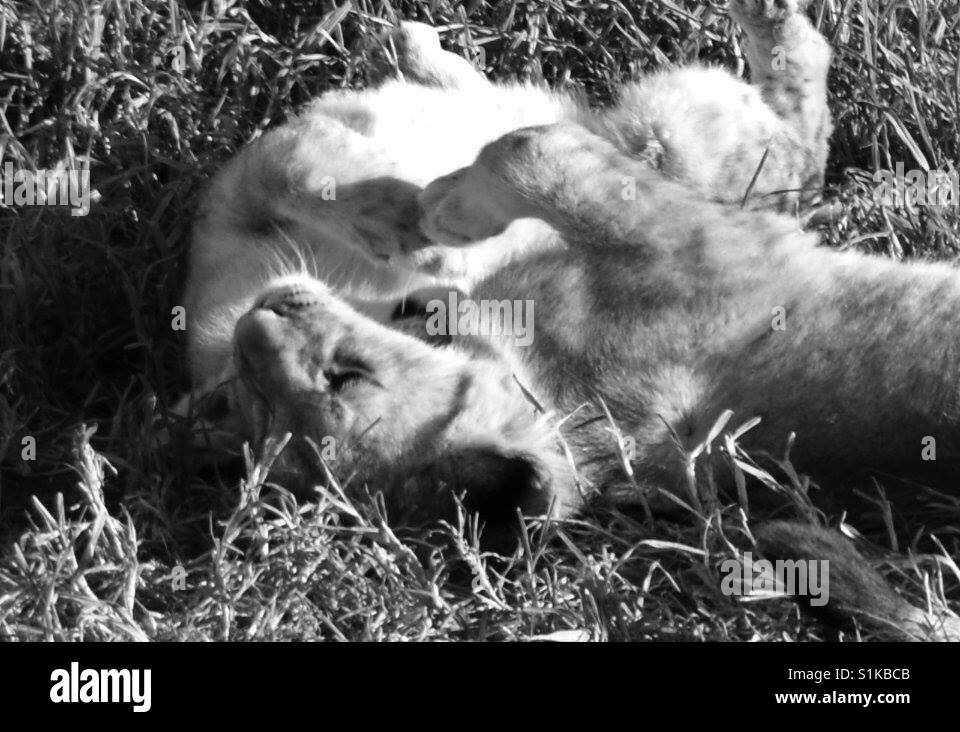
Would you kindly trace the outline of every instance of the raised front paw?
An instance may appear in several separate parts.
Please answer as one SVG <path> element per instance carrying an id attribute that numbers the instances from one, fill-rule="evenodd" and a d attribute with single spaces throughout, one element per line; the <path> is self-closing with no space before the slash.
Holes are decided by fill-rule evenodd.
<path id="1" fill-rule="evenodd" d="M 729 10 L 732 17 L 743 27 L 763 27 L 783 21 L 788 17 L 804 10 L 810 0 L 730 0 Z"/>
<path id="2" fill-rule="evenodd" d="M 424 234 L 434 242 L 454 246 L 465 246 L 503 233 L 509 221 L 498 208 L 498 183 L 478 163 L 435 180 L 424 189 L 420 197 L 422 213 L 420 227 Z"/>
<path id="3" fill-rule="evenodd" d="M 409 21 L 402 21 L 395 27 L 388 30 L 384 35 L 384 41 L 391 40 L 398 55 L 398 60 L 402 65 L 405 60 L 416 60 L 425 55 L 433 55 L 441 52 L 440 38 L 435 28 L 422 23 Z"/>
<path id="4" fill-rule="evenodd" d="M 486 82 L 484 78 L 472 64 L 460 55 L 443 50 L 436 28 L 417 22 L 403 21 L 397 26 L 389 30 L 381 37 L 380 42 L 386 53 L 388 63 L 394 72 L 398 71 L 407 82 L 443 88 L 460 88 Z"/>

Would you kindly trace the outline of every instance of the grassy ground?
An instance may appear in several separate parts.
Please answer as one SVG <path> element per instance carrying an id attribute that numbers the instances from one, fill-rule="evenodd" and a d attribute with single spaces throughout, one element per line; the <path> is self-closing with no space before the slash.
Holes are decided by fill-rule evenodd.
<path id="1" fill-rule="evenodd" d="M 524 76 L 582 88 L 601 103 L 622 79 L 669 62 L 705 61 L 733 65 L 731 28 L 721 6 L 683 0 L 500 2 L 355 0 L 349 13 L 337 11 L 332 0 L 273 2 L 114 0 L 0 1 L 0 148 L 4 160 L 29 169 L 89 165 L 97 199 L 84 217 L 45 207 L 0 209 L 0 639 L 507 639 L 545 636 L 604 639 L 806 639 L 831 636 L 785 601 L 740 602 L 719 592 L 718 563 L 749 542 L 745 513 L 731 505 L 685 523 L 646 523 L 601 506 L 579 521 L 531 535 L 512 559 L 495 561 L 477 552 L 468 527 L 451 526 L 443 553 L 414 537 L 403 543 L 381 518 L 375 500 L 349 500 L 333 486 L 315 503 L 299 505 L 281 489 L 266 486 L 264 463 L 250 458 L 232 475 L 196 469 L 166 411 L 185 387 L 182 332 L 171 328 L 171 310 L 180 300 L 189 227 L 198 193 L 218 163 L 299 105 L 327 89 L 364 84 L 366 40 L 387 20 L 415 17 L 445 27 L 446 46 L 470 54 L 481 43 L 493 77 Z M 956 259 L 960 243 L 957 207 L 903 212 L 874 206 L 872 174 L 878 169 L 948 168 L 960 161 L 960 5 L 954 0 L 813 0 L 811 12 L 838 52 L 831 75 L 831 105 L 837 119 L 828 182 L 844 213 L 820 232 L 830 246 L 863 248 L 885 255 Z M 919 602 L 957 596 L 960 573 L 940 572 L 948 563 L 923 557 L 912 563 L 880 562 L 895 585 Z M 914 548 L 960 559 L 960 505 L 944 502 L 937 531 L 944 548 L 894 522 L 901 551 Z M 157 438 L 157 417 L 175 439 L 164 447 Z M 792 488 L 803 513 L 817 521 L 800 489 Z M 23 459 L 30 439 L 36 444 L 35 459 Z"/>

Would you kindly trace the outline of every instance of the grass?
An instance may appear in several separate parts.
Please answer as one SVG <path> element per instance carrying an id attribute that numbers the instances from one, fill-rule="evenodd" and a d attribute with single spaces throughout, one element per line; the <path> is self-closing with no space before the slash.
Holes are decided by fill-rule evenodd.
<path id="1" fill-rule="evenodd" d="M 365 84 L 366 42 L 386 21 L 413 17 L 447 27 L 444 43 L 471 56 L 480 43 L 493 76 L 537 78 L 583 90 L 594 102 L 604 102 L 622 80 L 667 63 L 699 60 L 733 66 L 730 24 L 719 6 L 678 0 L 503 2 L 355 2 L 347 13 L 330 2 L 30 1 L 0 0 L 0 148 L 3 160 L 25 169 L 89 166 L 97 197 L 86 217 L 48 206 L 0 210 L 0 638 L 81 640 L 200 639 L 618 639 L 801 640 L 834 636 L 784 601 L 742 602 L 719 593 L 719 563 L 750 543 L 747 513 L 719 502 L 689 521 L 651 523 L 599 504 L 580 520 L 528 533 L 514 557 L 494 558 L 478 551 L 469 520 L 443 528 L 444 542 L 390 528 L 375 498 L 348 497 L 334 482 L 314 502 L 300 503 L 267 477 L 270 456 L 247 456 L 236 470 L 201 469 L 167 410 L 186 387 L 183 334 L 170 326 L 182 290 L 189 227 L 199 191 L 214 170 L 236 150 L 323 90 Z M 875 206 L 873 175 L 877 169 L 951 169 L 960 159 L 960 3 L 953 0 L 813 0 L 811 13 L 838 53 L 829 80 L 836 125 L 831 154 L 828 192 L 843 205 L 842 214 L 819 231 L 828 246 L 865 249 L 886 256 L 956 259 L 960 248 L 958 207 L 899 211 Z M 909 534 L 893 522 L 882 543 L 941 554 L 941 562 L 921 555 L 907 562 L 876 556 L 893 582 L 917 602 L 957 602 L 960 576 L 942 569 L 960 558 L 960 506 L 943 500 L 938 525 Z M 819 520 L 799 482 L 788 489 L 811 520 Z M 23 460 L 27 437 L 35 440 L 35 459 Z M 943 549 L 926 537 L 936 527 Z"/>

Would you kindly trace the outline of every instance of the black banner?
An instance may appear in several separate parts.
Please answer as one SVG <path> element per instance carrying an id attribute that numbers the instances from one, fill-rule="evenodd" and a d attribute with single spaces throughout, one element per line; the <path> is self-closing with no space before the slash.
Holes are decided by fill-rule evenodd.
<path id="1" fill-rule="evenodd" d="M 507 714 L 537 722 L 570 706 L 635 705 L 648 711 L 651 705 L 681 713 L 684 719 L 704 716 L 714 721 L 760 719 L 767 713 L 833 716 L 840 712 L 872 716 L 952 710 L 956 704 L 955 649 L 942 644 L 552 644 L 514 644 L 7 644 L 2 647 L 4 710 L 38 719 L 50 717 L 124 716 L 134 723 L 146 719 L 248 721 L 251 714 L 298 712 L 325 707 L 368 724 L 376 720 L 397 724 L 401 716 L 427 714 L 451 704 L 460 715 Z"/>

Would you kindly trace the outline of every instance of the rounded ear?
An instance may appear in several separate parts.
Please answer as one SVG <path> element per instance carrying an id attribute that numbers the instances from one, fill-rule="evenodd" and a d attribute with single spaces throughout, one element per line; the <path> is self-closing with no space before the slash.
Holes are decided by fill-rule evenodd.
<path id="1" fill-rule="evenodd" d="M 578 501 L 570 498 L 576 495 L 561 456 L 545 455 L 494 445 L 478 445 L 458 448 L 448 452 L 435 461 L 406 475 L 399 489 L 392 491 L 386 502 L 403 522 L 417 524 L 443 519 L 451 522 L 455 517 L 457 497 L 468 512 L 477 516 L 481 529 L 481 541 L 484 548 L 508 551 L 516 540 L 519 527 L 518 514 L 564 517 L 578 508 Z"/>
<path id="2" fill-rule="evenodd" d="M 488 447 L 465 449 L 450 457 L 450 465 L 447 470 L 447 479 L 455 493 L 461 495 L 465 508 L 478 515 L 481 521 L 492 526 L 505 526 L 516 522 L 518 508 L 523 514 L 538 515 L 550 512 L 553 499 L 551 476 L 531 455 L 512 454 Z"/>

